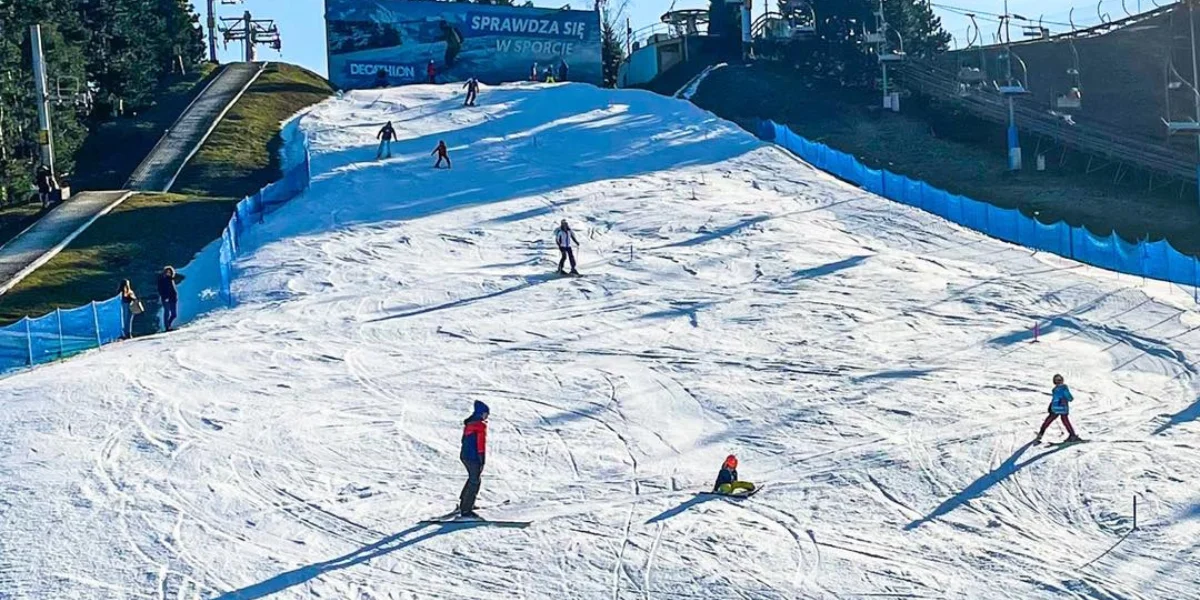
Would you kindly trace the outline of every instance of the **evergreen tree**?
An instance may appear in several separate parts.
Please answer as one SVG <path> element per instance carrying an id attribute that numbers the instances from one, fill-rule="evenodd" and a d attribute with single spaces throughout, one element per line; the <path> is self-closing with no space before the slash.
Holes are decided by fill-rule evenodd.
<path id="1" fill-rule="evenodd" d="M 627 0 L 621 2 L 615 7 L 605 0 L 601 0 L 599 5 L 601 10 L 602 75 L 604 87 L 616 87 L 619 67 L 625 56 L 625 43 L 620 33 L 620 22 L 627 5 Z"/>
<path id="2" fill-rule="evenodd" d="M 113 107 L 120 101 L 133 110 L 150 105 L 164 79 L 181 68 L 196 69 L 204 57 L 204 46 L 198 18 L 188 0 L 7 0 L 0 2 L 0 184 L 6 188 L 0 199 L 23 200 L 28 196 L 34 168 L 40 160 L 37 117 L 30 49 L 30 25 L 41 25 L 55 147 L 56 170 L 61 174 L 74 170 L 75 157 L 91 125 L 114 114 Z"/>

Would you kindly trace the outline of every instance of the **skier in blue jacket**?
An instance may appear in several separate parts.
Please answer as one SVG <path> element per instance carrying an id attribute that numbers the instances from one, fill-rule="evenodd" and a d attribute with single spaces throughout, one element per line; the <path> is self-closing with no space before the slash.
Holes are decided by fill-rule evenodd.
<path id="1" fill-rule="evenodd" d="M 466 517 L 477 517 L 474 511 L 476 498 L 481 486 L 481 475 L 485 463 L 486 451 L 487 420 L 490 412 L 489 407 L 481 401 L 474 401 L 472 415 L 465 420 L 461 444 L 460 459 L 468 471 L 468 479 L 460 494 L 460 501 L 458 509 L 459 516 Z"/>
<path id="2" fill-rule="evenodd" d="M 1068 433 L 1068 437 L 1064 442 L 1075 442 L 1082 441 L 1075 431 L 1069 419 L 1069 406 L 1073 397 L 1061 374 L 1055 374 L 1052 379 L 1054 386 L 1052 393 L 1052 398 L 1048 410 L 1049 414 L 1044 421 L 1038 433 L 1035 441 L 1040 442 L 1047 428 L 1057 419 L 1061 420 Z"/>

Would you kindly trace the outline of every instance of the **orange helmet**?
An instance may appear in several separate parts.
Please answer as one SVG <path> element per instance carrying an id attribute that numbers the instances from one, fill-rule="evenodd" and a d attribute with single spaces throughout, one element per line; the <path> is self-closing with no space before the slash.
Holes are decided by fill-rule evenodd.
<path id="1" fill-rule="evenodd" d="M 728 455 L 724 462 L 723 466 L 727 468 L 736 469 L 738 465 L 738 460 L 736 456 L 731 454 L 732 455 Z"/>

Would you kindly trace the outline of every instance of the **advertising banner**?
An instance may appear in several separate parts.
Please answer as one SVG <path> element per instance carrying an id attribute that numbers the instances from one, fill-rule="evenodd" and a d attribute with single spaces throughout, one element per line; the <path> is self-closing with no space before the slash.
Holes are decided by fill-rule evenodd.
<path id="1" fill-rule="evenodd" d="M 547 77 L 600 84 L 602 76 L 599 12 L 448 2 L 401 0 L 326 0 L 329 72 L 330 80 L 341 89 L 357 89 L 417 83 L 463 81 L 473 76 L 488 84 L 534 79 L 545 81 Z"/>

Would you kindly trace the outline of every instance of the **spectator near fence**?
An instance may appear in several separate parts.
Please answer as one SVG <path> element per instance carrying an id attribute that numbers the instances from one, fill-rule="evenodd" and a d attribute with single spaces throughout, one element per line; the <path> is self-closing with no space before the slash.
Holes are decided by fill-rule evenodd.
<path id="1" fill-rule="evenodd" d="M 120 285 L 118 292 L 122 301 L 123 313 L 123 339 L 131 339 L 133 336 L 133 327 L 136 316 L 144 312 L 144 307 L 132 288 L 130 280 L 126 279 Z"/>
<path id="2" fill-rule="evenodd" d="M 184 280 L 185 276 L 178 274 L 172 266 L 166 266 L 157 281 L 157 287 L 163 310 L 163 322 L 165 331 L 171 331 L 174 323 L 178 316 L 178 292 L 177 285 Z"/>

